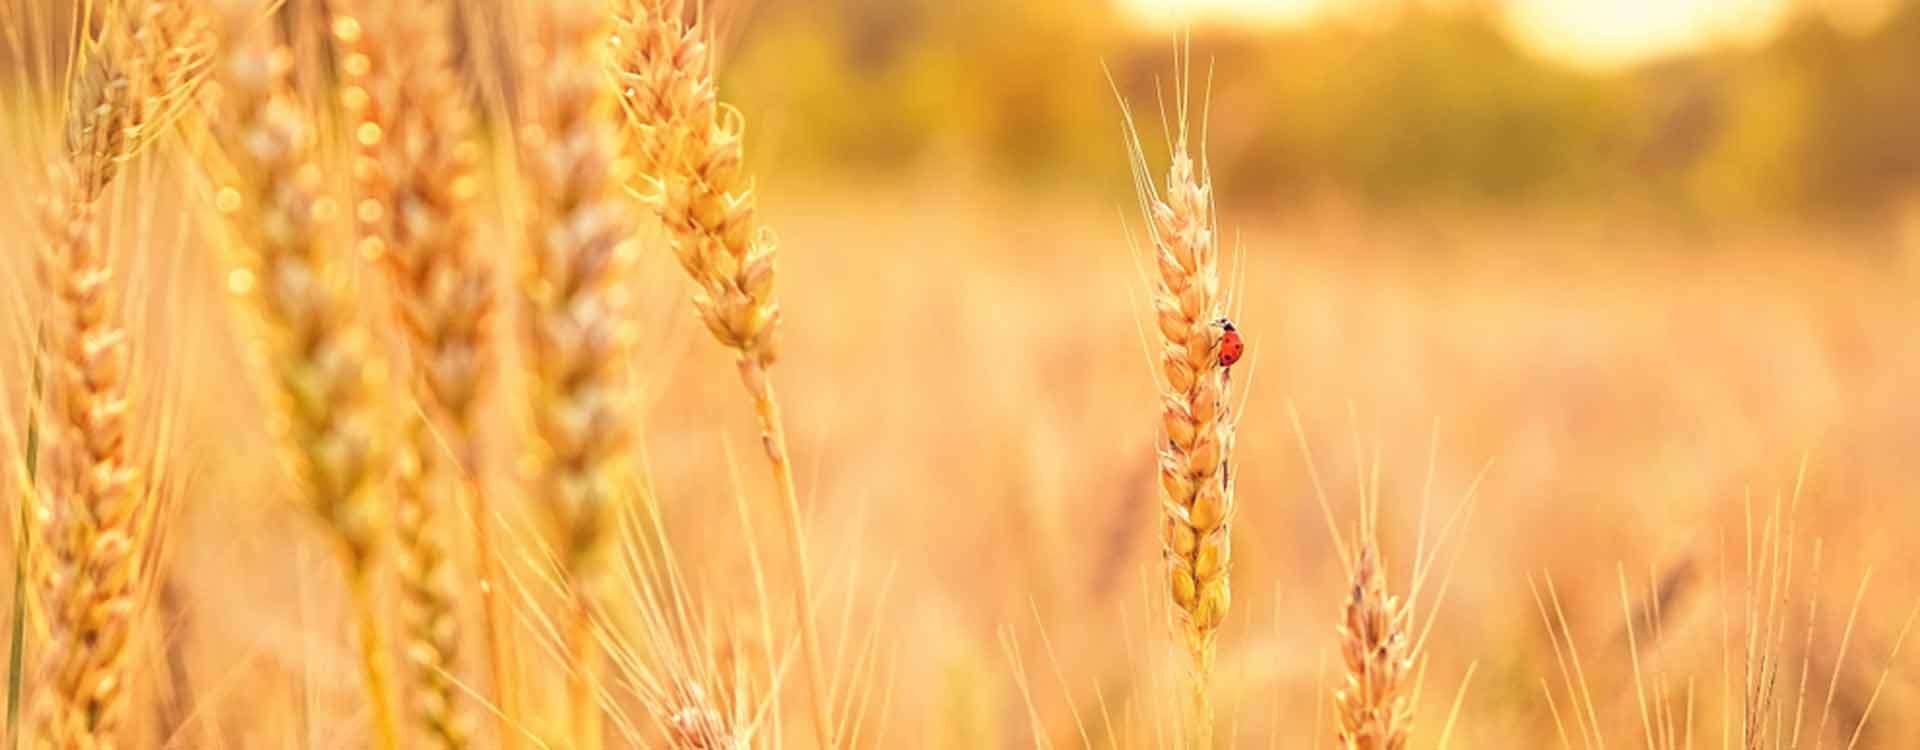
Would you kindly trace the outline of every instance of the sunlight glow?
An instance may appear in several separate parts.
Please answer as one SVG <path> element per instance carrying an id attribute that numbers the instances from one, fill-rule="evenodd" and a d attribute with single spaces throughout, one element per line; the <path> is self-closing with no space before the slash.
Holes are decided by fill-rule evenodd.
<path id="1" fill-rule="evenodd" d="M 1582 66 L 1604 68 L 1628 65 L 1659 56 L 1685 52 L 1715 44 L 1759 42 L 1771 36 L 1786 19 L 1793 6 L 1788 0 L 1610 0 L 1601 3 L 1588 0 L 1515 0 L 1507 9 L 1507 20 L 1522 42 L 1541 54 Z"/>
<path id="2" fill-rule="evenodd" d="M 1587 68 L 1608 69 L 1624 67 L 1658 57 L 1726 44 L 1747 44 L 1763 41 L 1776 33 L 1798 5 L 1815 9 L 1846 30 L 1863 31 L 1883 21 L 1898 0 L 1504 0 L 1497 10 L 1520 42 L 1540 55 Z M 1391 14 L 1391 8 L 1406 6 L 1375 0 L 1117 0 L 1125 12 L 1142 24 L 1163 27 L 1215 23 L 1271 27 L 1296 27 L 1337 19 L 1353 20 L 1370 15 Z M 1404 0 L 1429 7 L 1484 4 L 1475 0 Z"/>
<path id="3" fill-rule="evenodd" d="M 1869 33 L 1885 23 L 1898 9 L 1902 0 L 1806 0 L 1822 11 L 1829 20 L 1845 32 L 1857 34 Z"/>
<path id="4" fill-rule="evenodd" d="M 1327 9 L 1327 0 L 1122 0 L 1121 4 L 1129 13 L 1144 23 L 1161 26 L 1175 26 L 1199 23 L 1232 23 L 1271 26 L 1300 26 L 1315 20 Z"/>

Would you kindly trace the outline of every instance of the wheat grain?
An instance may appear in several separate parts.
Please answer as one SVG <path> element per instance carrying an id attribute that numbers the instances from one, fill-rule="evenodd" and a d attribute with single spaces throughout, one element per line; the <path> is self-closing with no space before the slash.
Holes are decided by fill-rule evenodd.
<path id="1" fill-rule="evenodd" d="M 471 206 L 479 182 L 473 173 L 480 145 L 472 139 L 462 82 L 453 63 L 452 2 L 440 1 L 407 3 L 355 2 L 336 12 L 335 35 L 343 48 L 344 99 L 352 131 L 359 250 L 385 269 L 408 357 L 408 379 L 419 413 L 408 420 L 395 503 L 402 586 L 408 604 L 405 619 L 407 661 L 412 665 L 414 688 L 409 702 L 418 721 L 439 748 L 465 747 L 469 731 L 458 715 L 453 672 L 460 642 L 442 512 L 452 501 L 445 490 L 479 485 L 457 480 L 477 472 L 476 406 L 493 370 L 489 322 L 494 304 L 492 271 L 473 248 Z M 485 539 L 486 510 L 473 510 L 476 538 Z M 443 436 L 455 453 L 451 467 L 442 458 Z M 480 542 L 482 566 L 491 565 L 489 545 Z"/>
<path id="2" fill-rule="evenodd" d="M 533 19 L 535 42 L 529 45 L 519 137 L 527 207 L 525 271 L 521 282 L 535 439 L 531 458 L 537 495 L 554 531 L 560 567 L 572 599 L 567 641 L 571 672 L 569 699 L 575 748 L 599 748 L 602 734 L 598 696 L 604 657 L 596 641 L 591 617 L 605 577 L 605 552 L 615 533 L 632 432 L 629 393 L 621 373 L 631 331 L 625 304 L 634 222 L 622 189 L 629 172 L 618 120 L 618 102 L 607 82 L 607 15 L 596 2 L 570 1 L 546 4 Z"/>
<path id="3" fill-rule="evenodd" d="M 155 2 L 108 6 L 99 34 L 92 41 L 68 104 L 65 149 L 50 162 L 47 198 L 40 204 L 38 274 L 50 291 L 44 324 L 45 442 L 28 527 L 34 541 L 30 566 L 37 602 L 47 626 L 30 738 L 40 748 L 113 748 L 126 711 L 134 626 L 152 593 L 159 503 L 146 486 L 129 445 L 128 430 L 139 419 L 128 395 L 126 334 L 117 297 L 113 262 L 99 235 L 98 201 L 126 162 L 139 154 L 192 96 L 210 55 L 209 28 L 182 2 Z"/>
<path id="4" fill-rule="evenodd" d="M 704 26 L 686 23 L 684 0 L 625 0 L 617 14 L 616 52 L 624 102 L 635 135 L 632 151 L 638 163 L 636 190 L 665 226 L 671 248 L 697 289 L 692 298 L 695 310 L 717 341 L 735 351 L 738 372 L 751 400 L 762 437 L 762 445 L 780 489 L 790 566 L 795 576 L 795 609 L 801 637 L 804 679 L 809 683 L 816 738 L 822 747 L 836 747 L 818 638 L 811 613 L 811 581 L 797 493 L 779 405 L 768 370 L 778 358 L 780 309 L 774 297 L 776 242 L 757 222 L 755 189 L 744 166 L 744 116 L 719 102 Z"/>

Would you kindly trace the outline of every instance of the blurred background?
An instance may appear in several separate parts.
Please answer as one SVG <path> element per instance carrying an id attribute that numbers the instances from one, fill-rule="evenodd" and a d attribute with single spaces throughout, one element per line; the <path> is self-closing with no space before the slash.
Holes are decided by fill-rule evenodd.
<path id="1" fill-rule="evenodd" d="M 1333 627 L 1345 582 L 1317 502 L 1308 455 L 1344 531 L 1369 470 L 1378 468 L 1396 581 L 1481 474 L 1473 517 L 1442 548 L 1451 581 L 1435 622 L 1414 744 L 1433 747 L 1468 666 L 1478 665 L 1451 739 L 1461 747 L 1555 747 L 1561 736 L 1542 684 L 1563 687 L 1533 590 L 1553 577 L 1612 743 L 1639 741 L 1624 599 L 1666 602 L 1660 638 L 1639 644 L 1677 714 L 1693 704 L 1695 741 L 1739 736 L 1747 559 L 1775 499 L 1798 496 L 1789 676 L 1835 687 L 1825 742 L 1843 744 L 1887 675 L 1859 747 L 1898 747 L 1920 723 L 1920 660 L 1888 656 L 1917 595 L 1920 560 L 1902 539 L 1920 522 L 1920 343 L 1915 262 L 1920 251 L 1920 3 L 1868 0 L 1394 2 L 1321 0 L 762 2 L 727 24 L 723 91 L 749 115 L 765 201 L 785 242 L 792 385 L 803 453 L 813 457 L 819 533 L 852 568 L 897 571 L 883 608 L 901 640 L 905 727 L 941 747 L 1107 744 L 1098 715 L 1118 716 L 1120 746 L 1151 747 L 1155 689 L 1139 665 L 1156 648 L 1152 388 L 1140 328 L 1148 313 L 1116 92 L 1135 102 L 1153 165 L 1183 32 L 1211 85 L 1206 137 L 1226 234 L 1245 250 L 1241 326 L 1253 344 L 1240 442 L 1234 622 L 1220 652 L 1240 746 L 1329 744 L 1325 699 L 1339 679 Z M 668 496 L 695 492 L 715 450 L 702 432 L 731 383 L 674 383 L 657 406 L 654 445 Z M 1837 658 L 1851 600 L 1868 570 L 1877 571 L 1843 664 Z"/>
<path id="2" fill-rule="evenodd" d="M 1100 66 L 1109 66 L 1125 93 L 1139 95 L 1167 76 L 1176 30 L 1192 30 L 1201 63 L 1213 65 L 1215 114 L 1210 142 L 1222 194 L 1229 200 L 1278 210 L 1346 200 L 1373 207 L 1453 205 L 1635 207 L 1683 217 L 1749 219 L 1759 216 L 1872 213 L 1913 189 L 1920 159 L 1920 6 L 1899 0 L 1424 0 L 1112 0 L 936 2 L 762 0 L 734 17 L 725 69 L 729 88 L 761 119 L 762 140 L 786 167 L 894 175 L 966 173 L 1018 185 L 1080 185 L 1125 174 L 1112 154 L 1113 100 Z"/>
<path id="3" fill-rule="evenodd" d="M 1412 746 L 1435 748 L 1458 698 L 1453 748 L 1590 747 L 1565 722 L 1572 698 L 1541 610 L 1549 578 L 1608 743 L 1640 744 L 1643 688 L 1693 725 L 1680 739 L 1729 747 L 1741 732 L 1744 639 L 1766 630 L 1744 617 L 1754 602 L 1778 605 L 1782 695 L 1805 695 L 1806 728 L 1764 747 L 1844 746 L 1871 709 L 1857 748 L 1907 748 L 1920 727 L 1920 655 L 1896 647 L 1920 586 L 1920 2 L 1889 0 L 761 0 L 720 5 L 721 97 L 743 111 L 765 222 L 779 234 L 786 354 L 775 372 L 785 404 L 842 696 L 862 709 L 861 747 L 1166 747 L 1179 676 L 1162 618 L 1154 452 L 1158 439 L 1144 255 L 1116 93 L 1134 103 L 1152 172 L 1165 175 L 1162 105 L 1177 80 L 1176 50 L 1191 42 L 1222 231 L 1236 250 L 1237 320 L 1251 347 L 1234 376 L 1246 389 L 1237 448 L 1233 613 L 1220 647 L 1221 742 L 1243 747 L 1333 747 L 1328 701 L 1340 678 L 1335 623 L 1348 587 L 1318 495 L 1343 533 L 1355 522 L 1362 488 L 1378 487 L 1391 585 L 1404 592 L 1418 555 L 1438 556 L 1416 610 L 1431 625 Z M 175 542 L 167 694 L 190 696 L 185 747 L 356 746 L 362 716 L 327 547 L 282 502 L 257 402 L 233 396 L 241 348 L 227 329 L 216 257 L 184 241 L 144 303 L 148 339 L 171 369 L 195 490 Z M 688 312 L 680 270 L 650 232 L 640 280 L 646 459 L 668 535 L 717 631 L 752 633 L 757 607 L 747 550 L 780 548 L 752 420 L 729 361 Z M 511 369 L 504 375 L 492 485 L 510 517 L 523 517 L 511 467 L 519 409 Z M 786 746 L 805 747 L 804 701 L 783 707 Z M 503 209 L 484 218 L 506 264 L 516 251 Z M 1790 550 L 1786 591 L 1754 560 Z M 727 657 L 782 649 L 744 636 Z M 0 197 L 24 209 L 23 185 L 8 180 Z"/>
<path id="4" fill-rule="evenodd" d="M 1340 680 L 1333 624 L 1346 586 L 1316 495 L 1310 458 L 1344 532 L 1369 469 L 1378 468 L 1395 582 L 1480 475 L 1473 516 L 1442 549 L 1451 582 L 1435 622 L 1414 745 L 1433 748 L 1469 665 L 1478 665 L 1451 739 L 1457 747 L 1560 747 L 1545 685 L 1570 709 L 1534 593 L 1553 577 L 1611 743 L 1641 742 L 1623 595 L 1634 602 L 1643 665 L 1704 747 L 1740 735 L 1748 558 L 1775 500 L 1799 495 L 1786 684 L 1810 683 L 1805 733 L 1764 747 L 1811 746 L 1827 678 L 1836 685 L 1822 742 L 1843 746 L 1886 675 L 1858 747 L 1900 748 L 1920 722 L 1920 659 L 1888 656 L 1920 591 L 1920 560 L 1900 529 L 1920 528 L 1920 164 L 1920 3 L 1891 0 L 1553 0 L 1386 2 L 1378 0 L 762 1 L 731 17 L 723 47 L 726 97 L 748 113 L 764 199 L 785 242 L 792 386 L 804 394 L 792 414 L 817 469 L 815 514 L 834 554 L 898 572 L 884 608 L 904 639 L 900 695 L 934 747 L 1108 746 L 1099 717 L 1111 713 L 1123 746 L 1152 747 L 1153 682 L 1139 666 L 1164 633 L 1152 612 L 1157 556 L 1146 288 L 1115 90 L 1135 103 L 1154 172 L 1164 176 L 1163 119 L 1184 32 L 1211 90 L 1206 141 L 1226 235 L 1245 251 L 1240 324 L 1253 344 L 1240 440 L 1234 622 L 1220 651 L 1240 747 L 1331 745 L 1327 696 Z M 680 384 L 656 408 L 656 450 L 712 451 L 699 432 L 730 384 Z M 1837 660 L 1850 604 L 1870 569 L 1874 574 L 1849 651 Z M 1657 640 L 1644 612 L 1667 602 Z M 664 481 L 692 493 L 701 471 Z"/>

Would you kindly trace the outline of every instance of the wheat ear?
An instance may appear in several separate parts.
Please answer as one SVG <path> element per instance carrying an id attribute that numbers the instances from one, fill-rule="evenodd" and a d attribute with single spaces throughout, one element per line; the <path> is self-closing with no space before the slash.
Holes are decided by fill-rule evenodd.
<path id="1" fill-rule="evenodd" d="M 1236 425 L 1227 403 L 1229 370 L 1220 363 L 1219 346 L 1227 303 L 1221 288 L 1220 251 L 1214 221 L 1210 175 L 1203 160 L 1195 161 L 1187 130 L 1186 92 L 1183 88 L 1164 192 L 1154 185 L 1130 111 L 1126 111 L 1128 143 L 1140 201 L 1147 220 L 1157 272 L 1152 295 L 1159 348 L 1163 443 L 1157 453 L 1164 514 L 1162 532 L 1172 612 L 1190 658 L 1193 708 L 1191 746 L 1211 748 L 1213 725 L 1209 683 L 1215 656 L 1215 638 L 1231 604 L 1229 573 L 1234 488 L 1230 468 Z"/>
<path id="2" fill-rule="evenodd" d="M 127 707 L 134 629 L 155 580 L 157 507 L 130 455 L 127 429 L 137 418 L 127 395 L 127 339 L 113 285 L 113 265 L 99 236 L 98 202 L 123 165 L 149 143 L 191 97 L 212 52 L 207 22 L 176 1 L 107 6 L 99 35 L 90 40 L 68 104 L 65 148 L 50 161 L 50 189 L 40 209 L 38 273 L 50 291 L 44 328 L 45 444 L 29 521 L 33 554 L 30 564 L 36 600 L 47 629 L 30 737 L 37 748 L 113 748 Z"/>
<path id="3" fill-rule="evenodd" d="M 674 254 L 697 287 L 692 304 L 714 338 L 736 352 L 738 372 L 752 402 L 761 433 L 763 447 L 780 491 L 791 566 L 796 577 L 795 606 L 802 646 L 803 669 L 810 688 L 816 738 L 822 747 L 836 747 L 818 638 L 811 610 L 811 580 L 796 486 L 778 401 L 768 371 L 778 356 L 779 305 L 773 297 L 777 248 L 772 236 L 757 224 L 754 186 L 744 167 L 743 140 L 744 116 L 718 101 L 712 60 L 702 25 L 686 23 L 685 0 L 625 0 L 617 14 L 617 53 L 624 103 L 636 137 L 632 151 L 639 163 L 638 192 L 665 225 Z"/>
<path id="4" fill-rule="evenodd" d="M 394 747 L 388 671 L 373 591 L 374 556 L 383 519 L 378 490 L 383 471 L 377 439 L 380 431 L 365 324 L 356 313 L 351 252 L 334 226 L 340 208 L 328 191 L 319 158 L 314 118 L 294 89 L 294 54 L 262 29 L 248 33 L 260 20 L 256 6 L 230 10 L 226 57 L 210 90 L 208 126 L 219 145 L 217 205 L 228 229 L 229 289 L 246 309 L 258 368 L 273 406 L 273 424 L 286 465 L 298 483 L 305 507 L 326 524 L 341 552 L 354 618 L 363 678 L 375 715 L 375 730 L 384 747 Z"/>
<path id="5" fill-rule="evenodd" d="M 1409 610 L 1399 598 L 1389 593 L 1376 544 L 1365 540 L 1358 551 L 1351 591 L 1345 604 L 1339 632 L 1346 677 L 1334 697 L 1341 746 L 1347 750 L 1401 750 L 1407 746 L 1412 715 L 1408 699 L 1409 676 L 1414 663 L 1413 640 L 1409 633 Z"/>
<path id="6" fill-rule="evenodd" d="M 532 20 L 536 43 L 529 45 L 519 133 L 521 175 L 525 183 L 527 256 L 521 285 L 535 437 L 532 454 L 537 494 L 554 530 L 560 567 L 572 599 L 566 638 L 570 670 L 569 697 L 574 747 L 587 750 L 601 746 L 600 680 L 605 656 L 595 638 L 591 616 L 605 577 L 605 549 L 615 536 L 632 432 L 629 394 L 621 374 L 631 332 L 625 307 L 635 221 L 622 190 L 630 172 L 619 127 L 619 104 L 607 80 L 607 13 L 592 0 L 563 0 L 542 5 Z"/>
<path id="7" fill-rule="evenodd" d="M 418 412 L 408 418 L 396 500 L 396 528 L 401 554 L 399 569 L 407 605 L 403 627 L 413 686 L 408 702 L 418 723 L 438 748 L 465 748 L 469 732 L 458 715 L 454 671 L 460 638 L 442 513 L 453 501 L 446 490 L 478 490 L 475 435 L 478 399 L 492 373 L 492 345 L 488 333 L 494 298 L 492 272 L 473 246 L 471 206 L 479 184 L 474 174 L 480 145 L 471 138 L 467 104 L 453 57 L 453 3 L 444 0 L 401 3 L 349 2 L 336 14 L 335 35 L 343 49 L 343 97 L 352 129 L 359 250 L 386 270 L 408 360 L 406 371 Z M 482 567 L 491 566 L 485 509 L 471 509 Z M 489 637 L 497 650 L 500 641 L 488 606 Z M 452 446 L 452 465 L 443 459 L 442 439 Z"/>

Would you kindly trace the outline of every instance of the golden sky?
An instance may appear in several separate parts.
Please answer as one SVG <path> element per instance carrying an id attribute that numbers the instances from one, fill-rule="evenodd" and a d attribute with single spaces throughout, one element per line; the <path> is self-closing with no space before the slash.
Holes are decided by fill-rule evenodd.
<path id="1" fill-rule="evenodd" d="M 1900 0 L 1505 0 L 1505 19 L 1521 42 L 1540 53 L 1586 67 L 1615 68 L 1663 55 L 1714 45 L 1760 42 L 1779 29 L 1796 7 L 1809 6 L 1827 14 L 1842 27 L 1863 30 L 1883 19 Z M 1173 25 L 1196 19 L 1296 27 L 1342 15 L 1376 12 L 1393 4 L 1390 0 L 1121 0 L 1122 5 L 1146 23 Z M 1433 4 L 1445 4 L 1451 0 L 1424 0 Z"/>
<path id="2" fill-rule="evenodd" d="M 1686 51 L 1708 44 L 1762 41 L 1776 31 L 1792 8 L 1786 0 L 1525 0 L 1509 5 L 1508 20 L 1521 39 L 1535 49 L 1581 63 L 1605 67 L 1635 62 L 1654 56 Z"/>

